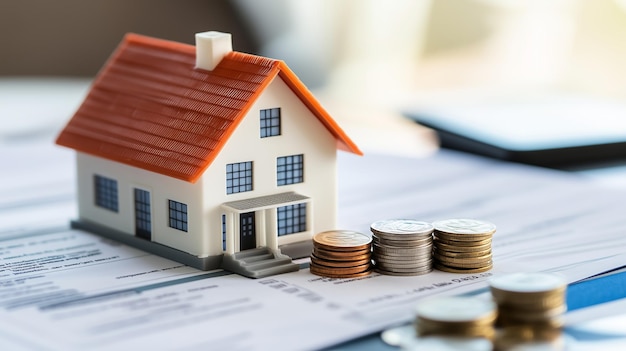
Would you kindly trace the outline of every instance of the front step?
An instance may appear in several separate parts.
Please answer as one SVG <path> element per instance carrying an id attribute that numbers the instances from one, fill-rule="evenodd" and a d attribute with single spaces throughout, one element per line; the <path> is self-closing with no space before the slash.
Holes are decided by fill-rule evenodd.
<path id="1" fill-rule="evenodd" d="M 282 254 L 279 250 L 275 251 L 265 247 L 261 247 L 253 249 L 239 252 L 232 254 L 225 254 L 222 261 L 222 268 L 247 277 L 254 278 L 260 278 L 299 270 L 299 265 L 293 263 L 290 257 Z"/>

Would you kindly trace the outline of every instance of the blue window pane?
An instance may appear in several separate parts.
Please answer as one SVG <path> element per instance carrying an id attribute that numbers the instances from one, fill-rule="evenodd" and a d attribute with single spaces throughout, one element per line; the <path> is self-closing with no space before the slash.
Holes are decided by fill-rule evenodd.
<path id="1" fill-rule="evenodd" d="M 261 138 L 276 136 L 281 135 L 281 129 L 280 131 L 281 121 L 281 108 L 272 108 L 270 109 L 265 109 L 260 111 L 260 134 Z"/>
<path id="2" fill-rule="evenodd" d="M 279 186 L 298 183 L 302 183 L 304 181 L 303 176 L 303 155 L 301 154 L 299 155 L 295 155 L 279 157 L 277 159 L 277 185 Z"/>

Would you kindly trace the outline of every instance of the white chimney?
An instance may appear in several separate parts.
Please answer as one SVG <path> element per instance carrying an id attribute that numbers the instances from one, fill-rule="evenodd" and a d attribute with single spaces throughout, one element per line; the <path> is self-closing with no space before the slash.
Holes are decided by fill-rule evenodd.
<path id="1" fill-rule="evenodd" d="M 231 34 L 214 31 L 207 31 L 209 32 L 197 33 L 195 34 L 196 48 L 196 68 L 208 70 L 213 70 L 226 54 L 232 51 L 232 43 Z"/>

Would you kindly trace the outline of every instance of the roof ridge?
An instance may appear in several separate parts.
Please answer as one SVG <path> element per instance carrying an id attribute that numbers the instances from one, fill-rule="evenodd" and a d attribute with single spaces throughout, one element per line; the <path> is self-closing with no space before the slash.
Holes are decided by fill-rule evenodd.
<path id="1" fill-rule="evenodd" d="M 122 43 L 132 44 L 136 44 L 140 45 L 167 49 L 173 51 L 181 51 L 187 53 L 191 52 L 195 54 L 195 46 L 190 44 L 164 39 L 152 37 L 131 32 L 124 35 Z"/>

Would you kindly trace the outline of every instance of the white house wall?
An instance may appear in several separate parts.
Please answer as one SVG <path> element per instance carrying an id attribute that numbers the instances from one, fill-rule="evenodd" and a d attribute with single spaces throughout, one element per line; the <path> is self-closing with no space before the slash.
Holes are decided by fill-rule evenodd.
<path id="1" fill-rule="evenodd" d="M 335 228 L 337 211 L 336 140 L 281 79 L 277 77 L 257 100 L 217 157 L 198 182 L 194 184 L 86 154 L 77 152 L 77 171 L 80 219 L 101 224 L 131 235 L 135 233 L 134 188 L 150 191 L 151 201 L 152 241 L 201 257 L 222 254 L 221 216 L 224 212 L 220 205 L 227 202 L 292 191 L 310 197 L 309 212 L 313 218 L 308 218 L 309 226 L 305 234 L 291 234 L 278 238 L 279 245 L 310 239 L 312 234 Z M 226 164 L 253 161 L 253 191 L 226 195 Z M 304 154 L 304 183 L 277 186 L 276 173 L 276 157 Z M 95 205 L 94 174 L 118 180 L 118 213 Z M 259 110 L 281 107 L 281 136 L 261 138 Z M 188 204 L 188 233 L 169 227 L 168 199 Z M 263 221 L 257 220 L 257 239 L 261 245 L 264 239 L 260 235 Z"/>
<path id="2" fill-rule="evenodd" d="M 206 237 L 202 234 L 206 232 L 203 221 L 202 208 L 202 179 L 194 184 L 168 177 L 155 173 L 82 153 L 77 153 L 77 167 L 79 215 L 80 220 L 98 223 L 129 234 L 134 236 L 135 230 L 134 188 L 139 188 L 150 192 L 151 203 L 152 241 L 156 242 L 202 257 L 207 255 L 207 249 Z M 118 184 L 118 213 L 95 205 L 94 174 L 117 180 Z M 188 212 L 188 231 L 186 232 L 169 227 L 169 207 L 168 203 L 169 199 L 187 204 Z"/>
<path id="3" fill-rule="evenodd" d="M 336 141 L 326 128 L 310 111 L 278 76 L 263 93 L 250 109 L 248 113 L 204 175 L 204 201 L 206 207 L 205 214 L 211 235 L 209 245 L 211 254 L 222 253 L 221 216 L 224 212 L 220 205 L 227 202 L 292 191 L 310 197 L 312 218 L 308 219 L 310 225 L 306 234 L 291 234 L 278 238 L 278 245 L 304 240 L 310 240 L 313 233 L 326 230 L 335 229 L 337 208 L 336 151 Z M 253 161 L 253 191 L 226 195 L 226 164 Z M 277 157 L 304 154 L 304 183 L 277 186 L 276 176 Z M 260 138 L 260 110 L 281 107 L 281 136 Z M 260 236 L 262 223 L 257 222 L 257 241 L 263 240 Z"/>

